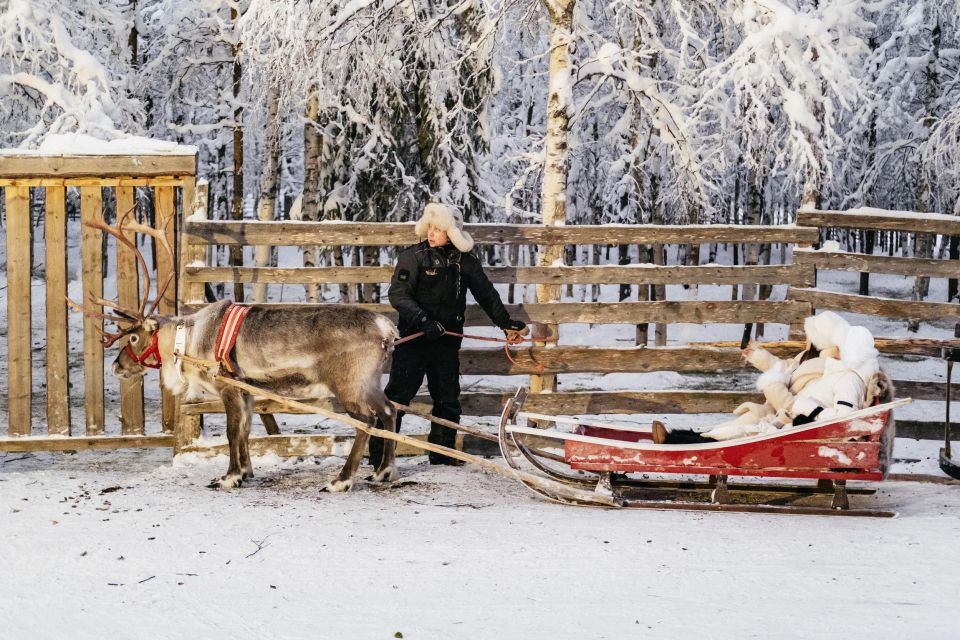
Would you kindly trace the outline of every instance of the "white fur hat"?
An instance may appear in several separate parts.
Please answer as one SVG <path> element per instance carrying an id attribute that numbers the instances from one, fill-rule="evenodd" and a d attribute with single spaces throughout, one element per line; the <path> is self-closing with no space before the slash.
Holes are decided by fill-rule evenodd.
<path id="1" fill-rule="evenodd" d="M 439 203 L 431 203 L 425 206 L 422 216 L 415 225 L 415 232 L 419 238 L 426 239 L 430 224 L 446 232 L 450 240 L 457 249 L 465 253 L 471 251 L 474 245 L 472 237 L 463 230 L 463 216 L 459 211 L 452 207 Z"/>
<path id="2" fill-rule="evenodd" d="M 805 333 L 810 342 L 819 350 L 823 350 L 833 346 L 841 347 L 845 341 L 846 335 L 850 328 L 849 323 L 839 315 L 831 311 L 824 311 L 817 315 L 806 318 L 804 322 Z"/>

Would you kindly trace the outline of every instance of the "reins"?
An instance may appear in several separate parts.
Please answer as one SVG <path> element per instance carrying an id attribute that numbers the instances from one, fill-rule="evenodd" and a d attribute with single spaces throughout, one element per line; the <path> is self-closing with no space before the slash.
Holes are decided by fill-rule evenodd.
<path id="1" fill-rule="evenodd" d="M 537 343 L 555 343 L 559 341 L 557 337 L 528 338 L 523 336 L 518 333 L 513 333 L 504 338 L 481 336 L 444 330 L 440 337 L 446 335 L 483 341 L 504 343 L 503 351 L 506 357 L 513 366 L 519 366 L 510 351 L 510 347 L 526 342 Z M 398 345 L 415 339 L 424 335 L 424 331 L 420 331 L 394 341 L 394 345 Z M 546 369 L 542 363 L 534 362 L 536 368 L 538 372 L 542 372 Z"/>

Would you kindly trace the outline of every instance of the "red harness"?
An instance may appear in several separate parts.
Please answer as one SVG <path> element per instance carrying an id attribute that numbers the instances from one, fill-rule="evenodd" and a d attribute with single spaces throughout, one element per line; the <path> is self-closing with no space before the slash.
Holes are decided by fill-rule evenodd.
<path id="1" fill-rule="evenodd" d="M 230 355 L 235 345 L 241 325 L 249 312 L 251 307 L 243 305 L 231 304 L 226 311 L 219 327 L 214 350 L 215 360 L 227 371 L 232 375 L 238 375 L 239 368 L 231 358 Z"/>
<path id="2" fill-rule="evenodd" d="M 150 346 L 138 356 L 135 354 L 128 341 L 125 347 L 126 354 L 137 363 L 149 368 L 158 369 L 162 366 L 162 361 L 158 346 L 158 332 L 154 332 Z M 155 363 L 149 363 L 145 361 L 152 356 L 155 358 Z"/>

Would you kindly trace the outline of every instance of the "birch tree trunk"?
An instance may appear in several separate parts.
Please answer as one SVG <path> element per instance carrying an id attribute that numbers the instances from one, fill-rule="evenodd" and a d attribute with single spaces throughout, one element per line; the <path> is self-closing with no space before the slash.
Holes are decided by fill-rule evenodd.
<path id="1" fill-rule="evenodd" d="M 319 112 L 319 101 L 317 93 L 313 90 L 308 98 L 304 126 L 304 181 L 302 205 L 302 219 L 306 221 L 315 222 L 320 219 L 319 210 L 319 167 L 321 147 L 321 137 L 316 125 Z M 319 247 L 315 245 L 304 245 L 302 249 L 304 267 L 310 268 L 319 266 Z M 316 303 L 320 301 L 320 284 L 305 284 L 305 295 L 307 302 Z"/>
<path id="2" fill-rule="evenodd" d="M 571 87 L 569 49 L 572 38 L 571 32 L 575 0 L 543 0 L 549 16 L 551 27 L 548 88 L 546 150 L 542 189 L 542 213 L 544 225 L 563 226 L 566 221 L 566 189 L 568 174 L 569 154 L 568 145 L 569 111 L 571 96 Z M 562 262 L 564 245 L 552 245 L 541 248 L 538 264 L 542 266 L 552 266 Z M 544 303 L 560 300 L 560 285 L 537 284 L 537 302 Z M 556 390 L 556 375 L 531 376 L 531 392 Z M 558 325 L 535 325 L 534 337 L 557 337 Z M 555 341 L 545 345 L 555 346 Z"/>
<path id="3" fill-rule="evenodd" d="M 267 109 L 264 151 L 265 155 L 261 177 L 260 192 L 260 200 L 258 208 L 258 221 L 274 221 L 277 192 L 279 156 L 279 132 L 281 124 L 278 119 L 279 93 L 277 86 L 272 86 L 267 99 Z M 256 245 L 255 250 L 255 266 L 261 268 L 265 267 L 269 264 L 272 247 L 268 245 Z M 267 290 L 267 283 L 256 283 L 253 288 L 252 297 L 254 302 L 266 302 Z"/>

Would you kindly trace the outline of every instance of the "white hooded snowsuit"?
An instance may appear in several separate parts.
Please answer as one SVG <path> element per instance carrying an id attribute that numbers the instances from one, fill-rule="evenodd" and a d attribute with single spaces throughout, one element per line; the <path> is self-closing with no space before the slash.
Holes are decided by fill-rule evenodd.
<path id="1" fill-rule="evenodd" d="M 850 325 L 836 313 L 826 311 L 805 320 L 805 329 L 809 343 L 820 351 L 818 356 L 801 362 L 804 352 L 791 359 L 780 359 L 761 348 L 750 349 L 745 352 L 748 361 L 765 373 L 757 380 L 757 388 L 763 392 L 766 402 L 762 405 L 755 403 L 745 403 L 735 410 L 737 418 L 717 426 L 701 435 L 718 440 L 725 440 L 772 432 L 792 423 L 795 416 L 815 410 L 816 406 L 824 406 L 820 401 L 831 403 L 832 398 L 826 397 L 831 384 L 841 384 L 845 390 L 840 394 L 845 398 L 857 392 L 855 382 L 850 378 L 837 376 L 848 367 L 837 358 L 851 330 Z M 807 396 L 817 399 L 802 402 L 798 411 L 796 400 Z M 859 328 L 869 337 L 869 347 L 873 349 L 873 340 L 866 329 Z M 831 383 L 819 384 L 826 374 L 830 375 Z M 864 394 L 860 388 L 860 406 Z"/>

